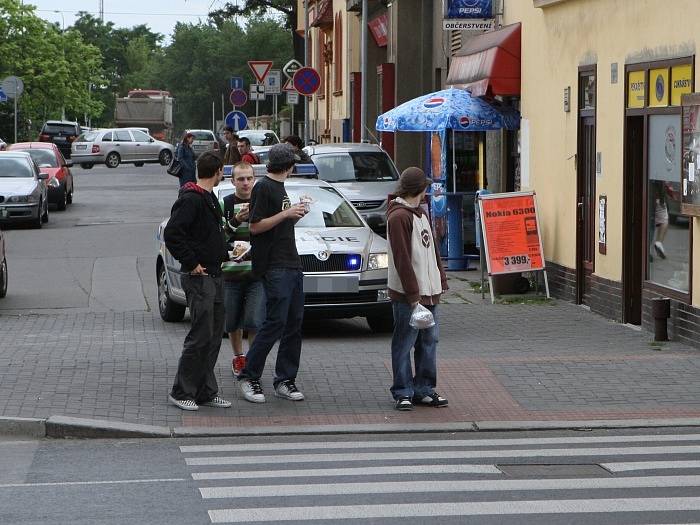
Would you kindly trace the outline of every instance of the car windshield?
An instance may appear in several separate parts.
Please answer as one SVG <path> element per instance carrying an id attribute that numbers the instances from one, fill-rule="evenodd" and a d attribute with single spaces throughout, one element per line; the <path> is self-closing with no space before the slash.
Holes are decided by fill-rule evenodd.
<path id="1" fill-rule="evenodd" d="M 49 149 L 29 149 L 27 150 L 21 150 L 27 152 L 39 167 L 49 167 L 54 168 L 58 167 L 58 163 L 55 155 L 53 151 Z"/>
<path id="2" fill-rule="evenodd" d="M 297 227 L 316 228 L 349 227 L 362 227 L 363 223 L 353 208 L 334 188 L 311 186 L 293 186 L 285 188 L 292 203 L 299 203 L 302 197 L 309 200 L 309 213 L 296 223 Z M 230 187 L 220 191 L 218 196 L 220 200 L 234 192 L 234 188 Z"/>
<path id="3" fill-rule="evenodd" d="M 279 142 L 277 138 L 273 133 L 267 132 L 256 132 L 252 133 L 244 132 L 239 132 L 239 138 L 246 137 L 250 140 L 251 146 L 270 146 L 278 143 Z"/>
<path id="4" fill-rule="evenodd" d="M 44 133 L 54 133 L 71 134 L 75 134 L 76 129 L 74 125 L 69 124 L 51 123 L 45 123 L 43 130 Z"/>
<path id="5" fill-rule="evenodd" d="M 318 170 L 320 179 L 330 182 L 377 182 L 398 180 L 398 174 L 388 155 L 383 152 L 349 152 L 345 153 L 325 154 L 314 155 L 312 159 Z"/>
<path id="6" fill-rule="evenodd" d="M 91 142 L 95 140 L 98 135 L 98 132 L 94 132 L 90 131 L 92 132 L 86 132 L 80 135 L 76 141 L 77 142 Z"/>
<path id="7" fill-rule="evenodd" d="M 6 157 L 4 158 L 0 158 L 0 177 L 20 177 L 29 178 L 33 177 L 33 171 L 25 158 L 16 158 L 18 157 L 10 158 Z"/>
<path id="8" fill-rule="evenodd" d="M 191 131 L 193 132 L 189 132 L 194 136 L 194 140 L 203 141 L 216 141 L 212 132 L 200 131 Z"/>

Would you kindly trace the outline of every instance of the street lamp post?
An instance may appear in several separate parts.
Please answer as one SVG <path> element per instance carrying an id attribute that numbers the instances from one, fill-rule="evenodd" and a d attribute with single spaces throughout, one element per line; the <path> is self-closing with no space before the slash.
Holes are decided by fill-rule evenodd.
<path id="1" fill-rule="evenodd" d="M 65 66 L 65 44 L 64 40 L 65 26 L 65 21 L 64 17 L 63 12 L 58 10 L 54 10 L 54 13 L 57 13 L 61 15 L 62 23 L 61 42 L 62 40 L 62 52 L 63 62 Z M 63 98 L 62 103 L 62 120 L 66 120 L 65 111 L 65 101 Z"/>

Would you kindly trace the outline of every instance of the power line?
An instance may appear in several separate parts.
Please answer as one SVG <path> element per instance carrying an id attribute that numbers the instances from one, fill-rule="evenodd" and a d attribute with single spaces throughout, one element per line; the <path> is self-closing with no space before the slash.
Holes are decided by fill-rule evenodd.
<path id="1" fill-rule="evenodd" d="M 131 12 L 113 12 L 105 11 L 102 13 L 95 11 L 90 11 L 80 10 L 80 11 L 88 14 L 105 15 L 134 15 L 157 16 L 180 17 L 194 17 L 192 18 L 208 17 L 208 13 L 204 14 L 166 13 Z M 78 11 L 72 10 L 58 10 L 40 9 L 36 9 L 37 12 L 58 12 L 70 14 L 77 14 Z"/>

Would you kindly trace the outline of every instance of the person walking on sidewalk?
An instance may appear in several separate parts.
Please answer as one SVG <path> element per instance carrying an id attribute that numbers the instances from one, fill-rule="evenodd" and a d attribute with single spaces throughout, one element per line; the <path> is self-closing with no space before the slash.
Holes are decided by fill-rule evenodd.
<path id="1" fill-rule="evenodd" d="M 252 190 L 250 218 L 253 272 L 262 278 L 266 300 L 266 314 L 264 322 L 247 354 L 246 365 L 239 377 L 239 385 L 245 399 L 259 404 L 266 401 L 260 382 L 267 356 L 276 342 L 280 340 L 273 383 L 276 396 L 295 401 L 302 401 L 305 397 L 297 388 L 295 382 L 299 366 L 302 342 L 301 333 L 304 307 L 303 276 L 300 259 L 296 247 L 294 227 L 296 222 L 306 214 L 303 203 L 292 204 L 284 188 L 284 182 L 299 158 L 289 144 L 277 144 L 270 149 L 267 167 L 268 174 L 256 183 Z"/>
<path id="2" fill-rule="evenodd" d="M 171 403 L 184 410 L 198 410 L 200 405 L 227 408 L 232 404 L 218 395 L 218 387 L 214 371 L 221 344 L 224 320 L 224 312 L 221 264 L 227 257 L 223 228 L 223 216 L 219 205 L 212 193 L 213 188 L 221 181 L 223 174 L 223 164 L 220 156 L 212 151 L 201 153 L 197 162 L 198 174 L 197 183 L 187 183 L 182 187 L 178 198 L 172 207 L 171 216 L 164 231 L 165 246 L 181 265 L 182 283 L 191 317 L 191 327 L 185 339 L 174 383 L 168 398 Z"/>
<path id="3" fill-rule="evenodd" d="M 225 330 L 229 335 L 229 340 L 233 349 L 232 374 L 237 377 L 245 366 L 246 358 L 243 349 L 242 335 L 244 328 L 247 332 L 249 348 L 265 316 L 264 291 L 261 280 L 254 277 L 251 271 L 224 271 Z M 251 165 L 243 161 L 235 165 L 233 173 L 233 183 L 235 192 L 223 198 L 224 215 L 229 235 L 229 248 L 233 249 L 236 242 L 250 243 L 249 216 L 249 206 L 251 194 L 254 184 L 254 171 Z"/>
<path id="4" fill-rule="evenodd" d="M 175 159 L 181 164 L 181 171 L 179 175 L 179 183 L 181 188 L 189 182 L 196 184 L 196 169 L 194 152 L 192 148 L 192 144 L 194 140 L 194 135 L 188 132 L 183 135 L 181 142 L 178 145 L 175 152 Z"/>
<path id="5" fill-rule="evenodd" d="M 402 171 L 396 192 L 397 197 L 390 202 L 387 213 L 387 238 L 389 245 L 388 285 L 394 317 L 394 328 L 391 346 L 392 356 L 393 384 L 390 389 L 397 410 L 412 410 L 414 404 L 438 407 L 447 406 L 448 400 L 436 393 L 438 328 L 437 307 L 441 294 L 448 289 L 447 282 L 428 216 L 421 206 L 427 188 L 431 182 L 420 168 L 412 167 Z M 415 329 L 409 324 L 413 311 L 419 303 L 431 311 L 435 319 L 435 326 L 424 329 Z M 414 347 L 415 376 L 411 364 L 411 351 Z"/>
<path id="6" fill-rule="evenodd" d="M 230 126 L 226 126 L 224 129 L 224 137 L 227 142 L 223 159 L 224 165 L 233 165 L 241 161 L 241 156 L 237 147 L 238 137 Z"/>
<path id="7" fill-rule="evenodd" d="M 238 139 L 237 145 L 238 151 L 241 157 L 241 161 L 246 162 L 250 164 L 260 164 L 261 162 L 259 156 L 255 153 L 253 151 L 251 147 L 250 141 L 248 137 L 242 137 Z"/>

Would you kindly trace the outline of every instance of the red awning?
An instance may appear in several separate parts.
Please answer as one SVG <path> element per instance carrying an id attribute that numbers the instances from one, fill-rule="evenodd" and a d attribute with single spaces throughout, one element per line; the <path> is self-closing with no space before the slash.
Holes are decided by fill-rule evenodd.
<path id="1" fill-rule="evenodd" d="M 311 27 L 327 28 L 333 26 L 333 4 L 332 0 L 322 0 L 317 3 L 315 15 L 314 19 L 310 24 Z"/>
<path id="2" fill-rule="evenodd" d="M 468 40 L 466 45 L 451 61 L 446 85 L 469 90 L 475 96 L 493 96 L 497 95 L 510 96 L 520 95 L 521 23 L 516 23 L 495 31 L 483 33 Z"/>

